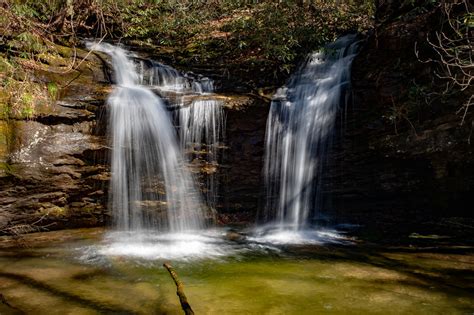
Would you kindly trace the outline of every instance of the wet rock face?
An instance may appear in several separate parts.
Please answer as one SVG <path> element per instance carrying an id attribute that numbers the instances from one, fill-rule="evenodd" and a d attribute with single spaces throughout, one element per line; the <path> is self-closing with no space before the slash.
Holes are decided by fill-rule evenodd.
<path id="1" fill-rule="evenodd" d="M 421 14 L 411 14 L 408 9 L 395 6 L 395 1 L 379 1 L 381 5 L 378 14 L 379 22 L 383 21 L 368 38 L 365 47 L 354 61 L 352 74 L 353 90 L 353 106 L 348 112 L 344 136 L 337 139 L 329 161 L 325 192 L 328 216 L 340 221 L 375 225 L 381 222 L 408 222 L 428 220 L 442 216 L 459 216 L 472 217 L 471 202 L 474 191 L 474 162 L 472 146 L 469 142 L 472 127 L 470 123 L 461 125 L 461 118 L 454 113 L 463 101 L 454 97 L 441 107 L 434 102 L 428 106 L 420 99 L 413 99 L 413 91 L 423 86 L 429 87 L 433 79 L 431 64 L 421 63 L 416 59 L 414 44 L 424 42 L 427 33 L 433 30 L 436 11 L 428 10 Z"/>
<path id="2" fill-rule="evenodd" d="M 9 141 L 9 147 L 10 154 L 3 157 L 3 168 L 0 176 L 0 183 L 2 190 L 0 198 L 1 227 L 32 223 L 41 220 L 37 226 L 45 226 L 48 221 L 52 224 L 49 228 L 56 228 L 89 225 L 97 225 L 103 223 L 104 209 L 108 177 L 108 168 L 103 161 L 97 161 L 93 164 L 89 163 L 82 153 L 101 150 L 106 147 L 102 138 L 91 134 L 94 122 L 83 122 L 72 125 L 46 125 L 33 121 L 15 121 L 9 123 L 14 130 L 14 134 Z"/>
<path id="3" fill-rule="evenodd" d="M 385 21 L 368 39 L 365 48 L 353 63 L 353 105 L 349 110 L 345 123 L 338 126 L 338 130 L 344 129 L 343 137 L 337 137 L 326 167 L 325 177 L 323 214 L 336 221 L 367 224 L 396 219 L 404 220 L 421 219 L 445 213 L 472 216 L 469 204 L 473 194 L 474 180 L 474 160 L 470 143 L 471 125 L 459 126 L 459 119 L 451 110 L 443 112 L 431 110 L 412 126 L 406 119 L 399 119 L 396 126 L 386 119 L 394 107 L 403 105 L 408 97 L 414 82 L 421 83 L 432 71 L 427 64 L 418 63 L 414 54 L 414 43 L 425 38 L 433 17 L 432 13 L 391 20 L 399 12 L 395 1 L 380 1 L 379 22 Z M 104 103 L 110 87 L 105 57 L 92 54 L 81 71 L 65 75 L 60 99 L 53 105 L 43 108 L 30 120 L 0 120 L 0 229 L 16 227 L 19 232 L 27 223 L 34 227 L 45 226 L 49 229 L 101 225 L 108 220 L 107 201 L 108 183 L 110 176 L 107 158 L 110 154 L 105 135 L 107 123 Z M 253 222 L 265 201 L 262 172 L 265 143 L 265 129 L 270 103 L 259 98 L 242 95 L 217 95 L 225 105 L 226 121 L 226 135 L 217 166 L 210 168 L 205 164 L 197 164 L 194 171 L 203 188 L 210 175 L 215 174 L 218 181 L 218 198 L 216 206 L 220 223 Z M 46 82 L 52 81 L 61 83 L 61 76 L 52 70 L 37 73 L 37 79 Z M 222 89 L 238 92 L 238 88 L 230 86 Z"/>
<path id="4" fill-rule="evenodd" d="M 64 84 L 54 72 L 42 71 L 37 78 L 46 82 L 52 78 L 62 86 L 60 99 L 53 104 L 39 108 L 31 120 L 0 120 L 0 231 L 11 234 L 46 229 L 55 229 L 101 225 L 110 220 L 110 211 L 107 207 L 108 187 L 110 176 L 108 141 L 106 137 L 107 123 L 105 100 L 111 88 L 107 73 L 107 62 L 92 54 L 83 72 L 73 80 L 66 76 Z M 216 206 L 218 222 L 225 224 L 240 222 L 253 222 L 262 199 L 262 173 L 265 127 L 269 104 L 258 97 L 242 95 L 219 95 L 212 96 L 223 104 L 226 118 L 226 138 L 218 149 L 219 163 L 210 168 L 208 164 L 200 162 L 200 151 L 190 164 L 203 193 L 210 177 L 214 176 L 218 182 L 218 190 Z M 160 208 L 156 205 L 147 205 L 153 212 Z M 166 100 L 174 95 L 162 95 Z"/>
<path id="5" fill-rule="evenodd" d="M 220 193 L 223 203 L 221 212 L 228 214 L 239 214 L 234 218 L 229 218 L 224 215 L 226 222 L 255 220 L 257 212 L 263 201 L 264 184 L 262 172 L 265 141 L 265 130 L 269 107 L 270 103 L 254 98 L 240 98 L 239 102 L 229 102 L 226 111 L 227 120 L 226 141 L 227 148 L 222 160 L 222 170 L 219 176 L 222 183 Z"/>
<path id="6" fill-rule="evenodd" d="M 201 144 L 201 150 L 192 150 L 192 161 L 189 166 L 203 195 L 206 195 L 209 181 L 216 181 L 213 186 L 217 188 L 215 211 L 218 224 L 241 224 L 254 223 L 259 209 L 264 199 L 264 185 L 262 173 L 266 122 L 270 103 L 262 98 L 241 94 L 211 94 L 213 95 L 193 96 L 183 101 L 185 107 L 189 101 L 211 98 L 220 101 L 223 107 L 225 119 L 225 135 L 216 151 L 217 156 L 216 163 L 208 163 L 205 145 Z"/>
<path id="7" fill-rule="evenodd" d="M 103 69 L 103 64 L 94 55 L 87 60 L 87 69 L 80 69 L 74 75 L 78 77 L 61 90 L 61 100 L 39 109 L 30 120 L 0 120 L 0 229 L 2 233 L 13 234 L 37 230 L 102 225 L 106 219 L 107 184 L 110 176 L 107 161 L 108 150 L 103 128 L 98 128 L 106 123 L 102 114 L 108 85 Z M 45 80 L 55 75 L 54 68 L 49 72 L 43 72 L 39 75 Z M 55 77 L 56 81 L 60 87 L 67 84 Z M 65 81 L 70 79 L 65 75 Z"/>

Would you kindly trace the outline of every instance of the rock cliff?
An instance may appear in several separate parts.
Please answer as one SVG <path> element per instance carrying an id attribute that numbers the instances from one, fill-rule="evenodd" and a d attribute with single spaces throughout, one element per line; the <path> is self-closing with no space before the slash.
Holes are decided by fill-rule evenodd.
<path id="1" fill-rule="evenodd" d="M 63 56 L 37 65 L 32 72 L 34 81 L 43 84 L 54 82 L 58 87 L 57 101 L 37 107 L 32 115 L 26 118 L 18 117 L 3 118 L 0 122 L 0 217 L 0 230 L 5 233 L 14 234 L 30 231 L 101 225 L 104 221 L 107 192 L 106 184 L 109 178 L 107 162 L 107 148 L 104 134 L 105 118 L 102 114 L 104 101 L 110 86 L 104 58 L 78 49 L 75 53 L 70 49 L 63 47 Z M 84 60 L 73 70 L 64 66 L 71 64 L 76 57 Z"/>
<path id="2" fill-rule="evenodd" d="M 421 48 L 427 37 L 438 29 L 440 16 L 439 7 L 429 6 L 422 10 L 407 5 L 400 6 L 391 1 L 379 1 L 376 27 L 366 40 L 365 46 L 353 63 L 352 76 L 352 104 L 339 128 L 343 128 L 343 136 L 338 137 L 329 160 L 325 191 L 328 208 L 327 214 L 335 220 L 368 225 L 379 228 L 387 224 L 400 231 L 412 228 L 410 224 L 432 222 L 443 233 L 443 220 L 472 218 L 472 200 L 474 185 L 474 161 L 471 142 L 472 126 L 472 113 L 468 114 L 462 125 L 462 115 L 455 114 L 464 101 L 466 94 L 456 94 L 443 102 L 439 100 L 427 104 L 421 94 L 437 89 L 434 83 L 435 64 L 421 62 L 415 54 L 416 45 Z M 472 225 L 460 223 L 461 231 L 472 231 Z"/>

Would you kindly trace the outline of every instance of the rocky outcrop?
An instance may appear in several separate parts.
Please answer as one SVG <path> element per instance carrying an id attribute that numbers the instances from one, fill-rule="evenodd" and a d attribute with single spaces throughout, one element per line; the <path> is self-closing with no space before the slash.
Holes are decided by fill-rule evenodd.
<path id="1" fill-rule="evenodd" d="M 471 144 L 472 124 L 461 124 L 461 118 L 455 114 L 462 101 L 454 97 L 446 103 L 425 104 L 422 97 L 432 80 L 433 65 L 420 62 L 415 55 L 415 43 L 424 41 L 438 19 L 435 6 L 416 11 L 413 4 L 399 6 L 393 1 L 379 1 L 376 29 L 369 35 L 363 49 L 354 61 L 352 79 L 353 83 L 352 104 L 338 121 L 338 133 L 324 173 L 323 206 L 318 219 L 322 221 L 359 223 L 377 228 L 388 224 L 401 229 L 409 222 L 415 223 L 447 216 L 472 217 L 470 202 L 474 185 L 474 161 Z M 104 101 L 110 89 L 109 76 L 103 65 L 107 63 L 105 56 L 78 51 L 78 57 L 85 60 L 78 69 L 66 73 L 61 60 L 45 60 L 47 67 L 35 70 L 35 79 L 42 82 L 62 82 L 58 102 L 38 109 L 34 116 L 28 119 L 18 118 L 0 121 L 0 229 L 11 231 L 40 227 L 55 228 L 102 225 L 107 219 L 107 187 L 110 176 L 107 160 L 108 153 Z M 196 66 L 192 70 L 203 73 L 217 80 L 218 91 L 238 95 L 220 94 L 211 96 L 224 104 L 226 116 L 226 137 L 219 149 L 218 164 L 211 169 L 197 153 L 192 166 L 202 189 L 211 175 L 218 180 L 217 210 L 220 223 L 253 223 L 265 202 L 263 178 L 262 174 L 266 121 L 270 104 L 266 96 L 248 94 L 252 89 L 247 86 L 231 84 L 233 79 L 215 69 Z M 184 106 L 196 99 L 182 99 Z M 65 52 L 62 58 L 73 58 L 72 54 Z M 199 95 L 204 100 L 210 95 Z M 468 116 L 466 121 L 472 122 L 472 117 Z M 170 105 L 169 111 L 177 110 Z"/>
<path id="2" fill-rule="evenodd" d="M 109 88 L 109 81 L 100 56 L 79 50 L 76 54 L 86 59 L 76 69 L 68 71 L 51 61 L 35 71 L 35 80 L 46 83 L 55 82 L 59 87 L 59 101 L 36 108 L 33 116 L 28 119 L 5 119 L 0 122 L 0 230 L 4 233 L 14 234 L 28 231 L 74 227 L 103 225 L 106 214 L 107 186 L 109 174 L 106 158 L 108 149 L 105 142 L 102 114 L 105 97 Z M 67 64 L 68 56 L 60 60 Z"/>
<path id="3" fill-rule="evenodd" d="M 435 6 L 419 9 L 408 6 L 396 6 L 390 1 L 380 1 L 377 27 L 367 39 L 365 46 L 353 63 L 353 105 L 347 114 L 347 119 L 340 127 L 345 129 L 344 137 L 338 137 L 329 163 L 325 191 L 328 215 L 337 221 L 357 223 L 379 226 L 392 223 L 401 229 L 408 223 L 437 220 L 441 217 L 472 217 L 471 199 L 474 192 L 474 166 L 473 149 L 470 142 L 472 131 L 471 116 L 461 125 L 462 118 L 455 113 L 463 103 L 462 95 L 452 96 L 448 101 L 426 104 L 422 94 L 433 89 L 434 65 L 420 62 L 415 55 L 415 43 L 425 43 L 427 34 L 435 30 L 440 15 Z"/>

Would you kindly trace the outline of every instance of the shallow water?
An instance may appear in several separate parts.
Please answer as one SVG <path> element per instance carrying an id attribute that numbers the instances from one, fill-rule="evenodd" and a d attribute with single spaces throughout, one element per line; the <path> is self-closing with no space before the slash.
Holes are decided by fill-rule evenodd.
<path id="1" fill-rule="evenodd" d="M 210 255 L 178 257 L 169 260 L 185 285 L 185 292 L 196 314 L 409 314 L 468 314 L 474 312 L 474 255 L 472 249 L 465 248 L 431 249 L 389 248 L 384 249 L 362 245 L 315 244 L 295 245 L 269 243 L 253 241 L 239 243 L 222 240 L 223 233 L 216 232 L 200 239 L 209 248 L 202 248 Z M 31 244 L 29 248 L 12 247 L 0 249 L 0 292 L 11 305 L 29 314 L 182 314 L 173 281 L 161 264 L 166 260 L 161 256 L 125 256 L 125 252 L 103 252 L 118 244 L 116 234 L 112 239 L 102 236 L 102 231 L 93 229 L 44 233 L 28 236 L 18 244 Z M 148 239 L 149 243 L 173 245 L 158 235 L 158 240 Z M 0 308 L 0 315 L 14 312 L 3 304 Z M 215 255 L 211 255 L 216 248 L 222 249 Z"/>

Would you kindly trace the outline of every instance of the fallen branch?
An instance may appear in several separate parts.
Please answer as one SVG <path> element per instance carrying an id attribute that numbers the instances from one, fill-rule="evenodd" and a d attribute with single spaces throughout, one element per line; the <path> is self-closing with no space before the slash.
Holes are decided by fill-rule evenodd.
<path id="1" fill-rule="evenodd" d="M 5 226 L 0 226 L 0 235 L 5 235 L 3 234 L 9 235 L 17 239 L 21 239 L 22 235 L 35 232 L 48 231 L 48 227 L 57 224 L 54 222 L 44 225 L 39 225 L 49 214 L 49 212 L 43 215 L 35 221 L 31 223 L 27 223 L 11 224 L 9 223 Z"/>
<path id="2" fill-rule="evenodd" d="M 181 306 L 183 310 L 186 315 L 194 315 L 194 313 L 190 305 L 187 300 L 186 296 L 184 292 L 184 286 L 180 280 L 179 279 L 177 274 L 171 265 L 164 263 L 163 266 L 167 269 L 175 284 L 177 289 L 177 295 L 179 298 Z"/>

